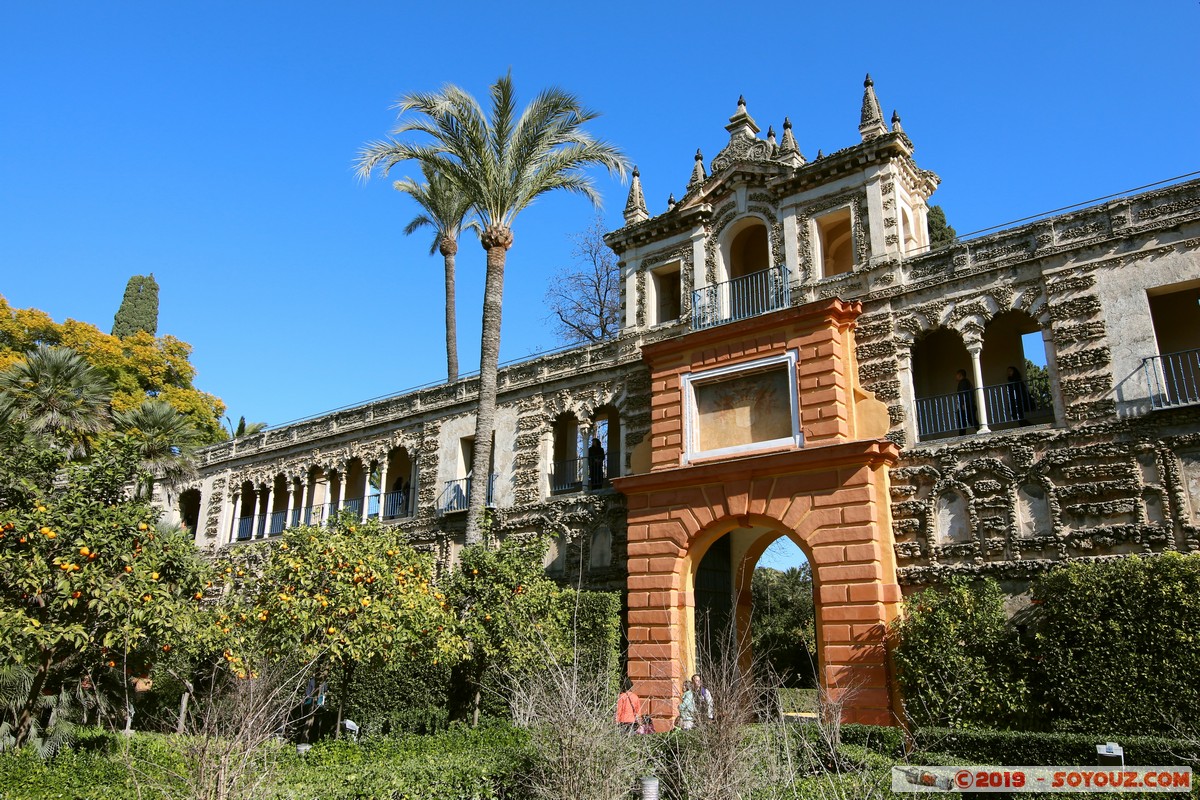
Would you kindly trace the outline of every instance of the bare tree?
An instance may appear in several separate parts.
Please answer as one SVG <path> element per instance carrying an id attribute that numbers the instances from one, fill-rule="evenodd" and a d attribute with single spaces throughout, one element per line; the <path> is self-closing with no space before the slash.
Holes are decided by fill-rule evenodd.
<path id="1" fill-rule="evenodd" d="M 554 277 L 545 295 L 545 302 L 552 313 L 546 318 L 552 322 L 555 333 L 569 343 L 595 343 L 616 337 L 620 326 L 620 275 L 614 253 L 604 241 L 605 227 L 602 219 L 597 217 L 587 229 L 570 237 L 574 244 L 572 251 L 573 266 L 562 268 Z"/>

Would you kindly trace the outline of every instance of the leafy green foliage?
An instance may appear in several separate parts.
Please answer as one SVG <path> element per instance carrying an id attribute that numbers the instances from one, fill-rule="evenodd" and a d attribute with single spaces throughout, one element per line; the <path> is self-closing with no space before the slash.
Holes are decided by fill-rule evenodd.
<path id="1" fill-rule="evenodd" d="M 1053 404 L 1050 383 L 1049 373 L 1046 367 L 1036 365 L 1026 358 L 1024 379 L 1035 409 L 1053 409 Z"/>
<path id="2" fill-rule="evenodd" d="M 455 621 L 445 595 L 433 584 L 434 566 L 432 557 L 410 548 L 403 533 L 372 519 L 363 524 L 351 515 L 342 515 L 329 528 L 304 526 L 286 530 L 278 544 L 270 547 L 261 571 L 244 562 L 247 548 L 238 548 L 227 556 L 218 573 L 237 587 L 232 608 L 223 612 L 220 622 L 225 632 L 235 634 L 235 625 L 242 631 L 239 646 L 232 648 L 228 657 L 232 662 L 260 646 L 268 657 L 295 655 L 307 660 L 325 659 L 337 666 L 418 658 L 455 663 L 462 655 L 462 645 L 455 633 Z"/>
<path id="3" fill-rule="evenodd" d="M 1039 602 L 1035 641 L 1050 710 L 1058 730 L 1109 731 L 1125 734 L 1147 734 L 1170 731 L 1199 735 L 1200 677 L 1200 556 L 1169 553 L 1150 559 L 1133 557 L 1098 563 L 1066 565 L 1042 578 L 1034 588 L 1035 602 Z"/>
<path id="4" fill-rule="evenodd" d="M 93 435 L 110 427 L 109 405 L 112 388 L 104 374 L 90 365 L 82 356 L 69 348 L 40 346 L 0 373 L 0 414 L 9 425 L 16 425 L 34 435 L 43 437 L 53 446 L 73 455 L 84 452 Z"/>
<path id="5" fill-rule="evenodd" d="M 199 634 L 198 596 L 206 571 L 190 537 L 175 529 L 155 529 L 156 513 L 145 499 L 128 497 L 126 486 L 139 478 L 137 455 L 115 442 L 102 443 L 88 463 L 68 464 L 60 479 L 48 487 L 30 484 L 21 502 L 0 511 L 0 641 L 6 642 L 6 660 L 35 670 L 34 680 L 15 720 L 18 744 L 28 735 L 38 696 L 44 691 L 56 693 L 96 671 L 117 670 L 144 676 L 156 654 Z M 0 474 L 12 466 L 0 459 Z M 9 476 L 5 481 L 20 481 L 22 476 Z"/>
<path id="6" fill-rule="evenodd" d="M 948 224 L 944 210 L 938 205 L 930 205 L 928 212 L 928 223 L 931 248 L 936 248 L 952 244 L 957 241 L 957 234 L 954 228 Z"/>
<path id="7" fill-rule="evenodd" d="M 814 600 L 810 565 L 806 564 L 783 571 L 761 567 L 755 570 L 752 583 L 752 647 L 756 656 L 764 659 L 786 687 L 810 687 L 815 685 L 816 660 L 816 644 Z"/>
<path id="8" fill-rule="evenodd" d="M 1029 711 L 1031 697 L 1026 676 L 1018 666 L 1024 662 L 1016 631 L 1007 621 L 1000 586 L 992 579 L 977 581 L 956 577 L 939 587 L 924 590 L 906 601 L 906 614 L 896 627 L 900 642 L 894 653 L 907 716 L 918 725 L 942 724 L 951 727 L 1009 727 L 1022 725 Z"/>
<path id="9" fill-rule="evenodd" d="M 1091 764 L 1095 762 L 1097 745 L 1110 738 L 1107 727 L 1092 733 L 1056 733 L 1021 731 L 973 730 L 928 727 L 914 730 L 915 743 L 920 750 L 942 753 L 974 762 L 1001 765 Z M 1200 741 L 1150 736 L 1122 736 L 1119 741 L 1125 751 L 1127 763 L 1133 765 L 1167 765 L 1183 763 L 1200 764 Z"/>
<path id="10" fill-rule="evenodd" d="M 111 334 L 119 338 L 124 338 L 138 332 L 145 332 L 152 336 L 157 332 L 159 301 L 159 287 L 152 274 L 145 276 L 133 276 L 129 279 L 121 305 L 115 315 Z"/>

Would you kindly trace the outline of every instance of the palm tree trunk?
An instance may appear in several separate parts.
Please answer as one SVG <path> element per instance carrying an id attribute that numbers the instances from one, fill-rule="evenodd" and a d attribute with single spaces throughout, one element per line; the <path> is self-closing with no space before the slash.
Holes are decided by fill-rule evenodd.
<path id="1" fill-rule="evenodd" d="M 482 542 L 482 529 L 490 472 L 497 394 L 497 375 L 500 338 L 504 271 L 507 250 L 514 240 L 508 227 L 493 226 L 484 231 L 481 241 L 487 252 L 482 328 L 478 404 L 472 470 L 473 477 L 469 497 L 465 536 L 466 545 Z"/>
<path id="2" fill-rule="evenodd" d="M 457 380 L 459 372 L 457 349 L 455 284 L 455 257 L 457 249 L 456 243 L 451 240 L 452 247 L 447 247 L 446 242 L 442 243 L 441 250 L 444 257 L 445 277 L 445 318 L 448 382 L 453 382 Z"/>
<path id="3" fill-rule="evenodd" d="M 18 714 L 15 735 L 15 744 L 17 748 L 22 747 L 27 740 L 32 728 L 34 712 L 43 689 L 47 681 L 54 662 L 53 651 L 43 651 L 43 658 L 39 664 L 28 694 Z"/>

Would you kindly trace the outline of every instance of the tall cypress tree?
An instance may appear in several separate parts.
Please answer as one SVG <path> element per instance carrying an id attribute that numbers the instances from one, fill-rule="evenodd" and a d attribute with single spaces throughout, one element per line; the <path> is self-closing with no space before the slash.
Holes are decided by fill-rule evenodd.
<path id="1" fill-rule="evenodd" d="M 152 273 L 147 276 L 134 276 L 129 279 L 122 302 L 114 318 L 114 323 L 111 334 L 123 338 L 131 335 L 138 331 L 144 331 L 152 335 L 156 335 L 158 314 L 158 285 Z"/>

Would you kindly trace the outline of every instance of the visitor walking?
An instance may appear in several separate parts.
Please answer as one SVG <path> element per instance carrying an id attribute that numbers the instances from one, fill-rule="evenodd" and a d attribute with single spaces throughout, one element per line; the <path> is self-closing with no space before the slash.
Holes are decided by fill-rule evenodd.
<path id="1" fill-rule="evenodd" d="M 626 676 L 622 681 L 622 691 L 618 698 L 615 720 L 627 733 L 637 733 L 641 722 L 641 701 L 639 697 L 634 691 L 630 679 Z"/>
<path id="2" fill-rule="evenodd" d="M 680 728 L 684 730 L 690 730 L 695 727 L 696 713 L 696 705 L 695 696 L 690 682 L 684 682 L 682 690 L 682 694 L 679 709 L 678 723 Z"/>
<path id="3" fill-rule="evenodd" d="M 695 718 L 703 722 L 709 722 L 714 719 L 715 713 L 712 693 L 703 685 L 700 674 L 694 674 L 691 678 L 691 692 L 694 698 Z"/>

